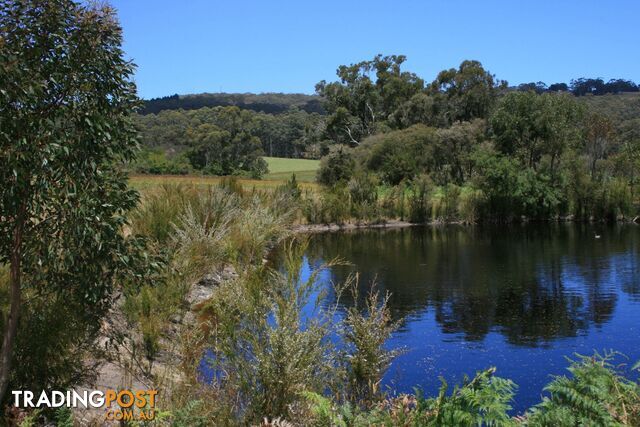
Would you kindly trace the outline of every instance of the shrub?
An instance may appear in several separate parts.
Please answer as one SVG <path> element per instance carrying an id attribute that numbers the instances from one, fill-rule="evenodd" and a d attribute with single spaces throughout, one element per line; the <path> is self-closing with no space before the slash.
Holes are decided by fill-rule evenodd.
<path id="1" fill-rule="evenodd" d="M 560 189 L 553 184 L 550 177 L 541 173 L 537 173 L 531 169 L 526 169 L 519 172 L 517 178 L 515 191 L 513 195 L 513 202 L 517 209 L 513 212 L 519 212 L 531 218 L 540 219 L 545 219 L 553 217 L 559 213 L 559 208 L 563 202 L 563 196 L 560 192 Z"/>
<path id="2" fill-rule="evenodd" d="M 380 214 L 377 203 L 378 196 L 377 187 L 377 183 L 374 177 L 370 174 L 356 173 L 351 179 L 347 185 L 351 203 L 351 215 L 357 219 L 372 220 L 380 220 Z"/>
<path id="3" fill-rule="evenodd" d="M 409 220 L 414 223 L 424 223 L 428 221 L 430 209 L 431 209 L 429 195 L 432 184 L 431 179 L 425 175 L 421 175 L 413 180 L 410 185 L 411 196 L 409 202 Z"/>
<path id="4" fill-rule="evenodd" d="M 226 244 L 227 251 L 230 260 L 248 265 L 261 261 L 266 254 L 268 247 L 275 244 L 288 233 L 288 227 L 293 211 L 290 207 L 266 206 L 257 193 L 246 197 L 240 210 L 235 214 L 234 225 L 230 230 L 228 242 Z"/>
<path id="5" fill-rule="evenodd" d="M 302 192 L 300 187 L 297 181 L 295 173 L 293 173 L 290 179 L 286 183 L 281 185 L 276 188 L 276 194 L 281 194 L 285 195 L 290 198 L 295 200 L 299 200 L 301 198 Z"/>
<path id="6" fill-rule="evenodd" d="M 433 152 L 437 144 L 437 135 L 435 129 L 421 125 L 416 125 L 407 129 L 375 135 L 367 139 L 359 149 L 364 155 L 364 162 L 369 170 L 377 172 L 386 184 L 396 185 L 405 180 L 410 180 L 422 173 L 431 173 L 433 168 L 432 161 L 434 157 Z"/>
<path id="7" fill-rule="evenodd" d="M 434 221 L 450 221 L 456 219 L 458 216 L 458 200 L 460 193 L 460 188 L 454 184 L 449 184 L 442 187 L 436 187 L 431 194 L 429 203 L 431 212 L 431 219 Z"/>
<path id="8" fill-rule="evenodd" d="M 173 157 L 168 157 L 165 151 L 157 149 L 150 149 L 146 148 L 140 152 L 136 160 L 130 167 L 137 173 L 154 174 L 161 174 L 184 175 L 193 172 L 191 165 L 186 157 L 182 155 L 177 155 Z"/>
<path id="9" fill-rule="evenodd" d="M 364 173 L 357 173 L 348 181 L 347 188 L 349 192 L 351 201 L 354 204 L 374 204 L 377 200 L 377 183 L 375 179 L 372 175 Z"/>
<path id="10" fill-rule="evenodd" d="M 235 193 L 231 193 L 221 188 L 211 187 L 199 193 L 199 194 L 182 207 L 183 213 L 177 218 L 172 239 L 172 243 L 175 248 L 174 261 L 178 266 L 178 271 L 196 280 L 210 270 L 213 266 L 218 265 L 225 259 L 225 240 L 231 234 L 232 223 L 240 214 L 240 199 Z"/>
<path id="11" fill-rule="evenodd" d="M 242 185 L 239 181 L 237 176 L 224 176 L 220 181 L 218 185 L 221 189 L 228 191 L 226 192 L 234 193 L 238 195 L 244 195 L 244 189 Z"/>
<path id="12" fill-rule="evenodd" d="M 614 221 L 619 217 L 624 217 L 629 215 L 632 210 L 632 199 L 630 186 L 624 180 L 615 178 L 603 182 L 595 192 L 595 208 L 593 214 L 596 218 L 604 219 L 610 221 Z"/>
<path id="13" fill-rule="evenodd" d="M 302 207 L 302 190 L 297 182 L 295 174 L 292 175 L 291 179 L 276 188 L 270 200 L 270 204 L 275 213 L 279 215 L 292 215 L 294 219 L 298 217 L 298 213 Z"/>
<path id="14" fill-rule="evenodd" d="M 307 200 L 304 210 L 306 219 L 311 223 L 338 224 L 343 224 L 346 220 L 350 218 L 351 213 L 349 192 L 344 185 L 336 185 L 336 186 L 322 189 L 319 197 L 313 197 Z"/>
<path id="15" fill-rule="evenodd" d="M 461 220 L 467 223 L 474 223 L 478 221 L 482 207 L 485 202 L 484 193 L 480 190 L 469 186 L 461 187 L 460 197 L 459 195 L 457 209 L 459 217 Z"/>
<path id="16" fill-rule="evenodd" d="M 318 290 L 316 280 L 322 268 L 314 270 L 305 281 L 300 276 L 304 247 L 291 240 L 286 246 L 284 268 L 282 272 L 260 267 L 249 270 L 238 281 L 224 283 L 216 289 L 213 297 L 209 300 L 208 307 L 214 314 L 217 326 L 212 336 L 210 364 L 215 371 L 224 374 L 214 386 L 234 389 L 243 403 L 238 409 L 237 416 L 248 422 L 260 420 L 263 416 L 272 417 L 287 417 L 295 411 L 296 403 L 301 401 L 303 391 L 322 392 L 327 385 L 332 383 L 333 370 L 331 360 L 332 350 L 328 339 L 329 327 L 321 313 L 315 317 L 303 315 L 303 310 L 313 299 Z"/>
<path id="17" fill-rule="evenodd" d="M 398 185 L 387 190 L 383 196 L 380 204 L 381 214 L 384 218 L 398 218 L 401 220 L 405 220 L 406 210 L 406 190 L 404 185 Z"/>
<path id="18" fill-rule="evenodd" d="M 328 155 L 322 158 L 320 166 L 317 173 L 317 182 L 327 186 L 334 186 L 339 183 L 347 183 L 353 174 L 356 166 L 351 150 L 345 147 L 339 147 Z"/>
<path id="19" fill-rule="evenodd" d="M 398 326 L 398 322 L 393 322 L 388 305 L 389 293 L 381 299 L 373 284 L 365 300 L 362 308 L 358 302 L 358 282 L 357 277 L 350 283 L 352 296 L 355 304 L 348 309 L 341 334 L 348 348 L 347 352 L 348 393 L 352 401 L 360 403 L 369 402 L 381 396 L 380 383 L 384 374 L 389 367 L 393 359 L 399 354 L 399 350 L 388 350 L 383 347 L 385 343 Z"/>
<path id="20" fill-rule="evenodd" d="M 321 197 L 315 192 L 306 192 L 302 204 L 302 209 L 304 217 L 307 223 L 312 224 L 320 224 L 324 222 L 324 216 L 322 208 Z"/>
<path id="21" fill-rule="evenodd" d="M 134 234 L 141 234 L 160 244 L 166 244 L 173 234 L 174 227 L 189 200 L 194 200 L 196 191 L 195 188 L 188 186 L 163 184 L 155 190 L 145 195 L 142 201 L 129 217 L 131 229 Z"/>

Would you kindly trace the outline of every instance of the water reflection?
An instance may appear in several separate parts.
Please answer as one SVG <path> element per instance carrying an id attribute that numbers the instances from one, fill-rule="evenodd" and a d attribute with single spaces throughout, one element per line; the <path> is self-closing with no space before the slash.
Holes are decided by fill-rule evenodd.
<path id="1" fill-rule="evenodd" d="M 527 346 L 544 345 L 557 338 L 573 337 L 610 320 L 614 313 L 619 292 L 627 293 L 637 302 L 640 296 L 640 265 L 638 261 L 639 232 L 636 226 L 618 226 L 609 228 L 567 225 L 548 226 L 513 226 L 504 228 L 450 226 L 319 234 L 312 237 L 307 255 L 313 264 L 338 256 L 353 263 L 353 267 L 337 267 L 332 270 L 332 281 L 343 281 L 351 271 L 359 271 L 364 285 L 375 279 L 380 290 L 391 292 L 390 305 L 397 319 L 428 308 L 434 309 L 436 322 L 444 333 L 461 333 L 466 341 L 480 341 L 491 331 L 499 331 L 510 343 Z M 603 236 L 599 239 L 593 238 L 596 231 Z M 353 302 L 343 298 L 342 303 L 348 305 Z M 367 286 L 361 286 L 361 293 L 366 292 Z"/>
<path id="2" fill-rule="evenodd" d="M 337 266 L 322 277 L 325 282 L 342 282 L 351 272 L 358 271 L 361 276 L 360 298 L 364 297 L 370 282 L 375 279 L 379 290 L 391 292 L 390 305 L 394 318 L 403 319 L 402 328 L 390 339 L 389 346 L 407 348 L 407 352 L 395 361 L 383 382 L 397 392 L 412 392 L 415 386 L 421 386 L 429 395 L 437 392 L 441 375 L 451 382 L 461 381 L 462 376 L 495 365 L 499 374 L 515 381 L 520 386 L 514 407 L 518 411 L 537 403 L 550 375 L 564 374 L 567 366 L 566 357 L 574 353 L 591 354 L 595 350 L 614 349 L 627 355 L 631 361 L 640 360 L 640 227 L 632 225 L 617 226 L 557 224 L 502 227 L 470 227 L 454 226 L 344 232 L 312 235 L 307 253 L 311 266 L 336 257 L 352 262 L 353 266 Z M 353 304 L 348 295 L 343 295 L 339 303 L 345 307 Z"/>

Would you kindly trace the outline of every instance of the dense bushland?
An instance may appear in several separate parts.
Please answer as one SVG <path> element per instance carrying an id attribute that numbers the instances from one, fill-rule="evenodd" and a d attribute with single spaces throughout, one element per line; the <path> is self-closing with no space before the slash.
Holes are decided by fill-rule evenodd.
<path id="1" fill-rule="evenodd" d="M 191 110 L 205 107 L 234 106 L 244 109 L 273 114 L 284 113 L 293 107 L 311 113 L 323 113 L 323 109 L 317 96 L 304 94 L 264 93 L 257 94 L 245 93 L 202 93 L 204 94 L 182 95 L 174 94 L 174 95 L 150 99 L 145 101 L 141 114 L 158 113 L 165 110 Z"/>
<path id="2" fill-rule="evenodd" d="M 190 171 L 218 175 L 248 175 L 260 178 L 267 170 L 260 157 L 264 156 L 317 158 L 327 153 L 329 142 L 322 139 L 323 120 L 321 115 L 307 112 L 293 108 L 277 115 L 242 109 L 236 106 L 205 107 L 195 110 L 167 110 L 154 114 L 136 116 L 136 123 L 140 132 L 143 145 L 149 153 L 130 166 L 133 170 L 142 173 L 185 173 Z"/>
<path id="3" fill-rule="evenodd" d="M 597 101 L 580 102 L 571 94 L 554 92 L 510 91 L 477 61 L 464 61 L 459 68 L 443 71 L 428 87 L 412 73 L 400 70 L 405 57 L 377 57 L 372 60 L 338 68 L 340 81 L 320 84 L 317 89 L 324 97 L 328 114 L 326 132 L 335 145 L 323 160 L 317 180 L 329 188 L 344 186 L 357 174 L 370 174 L 384 186 L 395 187 L 407 194 L 411 220 L 511 221 L 525 219 L 544 219 L 565 218 L 611 220 L 637 215 L 637 170 L 640 166 L 640 142 L 634 125 L 637 113 L 631 115 L 620 107 L 607 111 L 602 107 L 611 101 L 611 96 L 598 97 Z"/>
<path id="4" fill-rule="evenodd" d="M 262 177 L 266 169 L 259 155 L 290 157 L 324 158 L 316 180 L 330 187 L 341 181 L 345 185 L 358 170 L 374 174 L 381 185 L 407 188 L 419 175 L 427 175 L 437 187 L 448 188 L 451 184 L 465 189 L 464 194 L 474 194 L 473 221 L 505 221 L 567 217 L 610 220 L 636 214 L 640 142 L 639 129 L 640 103 L 637 84 L 626 80 L 576 79 L 567 84 L 529 83 L 510 88 L 476 61 L 463 61 L 458 68 L 443 70 L 430 82 L 402 68 L 407 58 L 401 55 L 377 56 L 370 60 L 337 67 L 338 82 L 318 82 L 314 98 L 291 95 L 284 110 L 276 105 L 284 95 L 266 94 L 255 97 L 274 98 L 275 115 L 242 102 L 250 96 L 207 94 L 152 100 L 147 104 L 158 112 L 136 117 L 145 146 L 150 150 L 132 167 L 140 173 L 197 173 Z M 467 212 L 456 210 L 447 214 L 448 219 L 467 220 Z M 305 109 L 309 101 L 323 105 L 321 110 Z M 438 195 L 431 205 L 439 205 Z"/>
<path id="5" fill-rule="evenodd" d="M 482 67 L 478 61 L 464 61 L 458 68 L 441 71 L 431 83 L 402 68 L 406 57 L 378 55 L 371 60 L 339 67 L 337 82 L 320 82 L 316 87 L 326 114 L 310 114 L 293 108 L 276 116 L 227 106 L 192 110 L 167 110 L 137 118 L 144 144 L 150 148 L 133 167 L 139 172 L 231 174 L 259 177 L 267 170 L 259 158 L 262 153 L 291 157 L 324 158 L 316 179 L 327 188 L 307 207 L 310 222 L 336 222 L 403 218 L 415 221 L 505 221 L 564 218 L 610 220 L 637 216 L 640 139 L 637 130 L 640 97 L 633 93 L 613 95 L 608 92 L 633 92 L 625 81 L 612 81 L 610 87 L 627 87 L 621 89 L 581 90 L 597 80 L 580 79 L 572 82 L 571 91 L 522 86 L 515 91 Z M 379 186 L 378 194 L 402 194 L 402 203 L 379 196 L 365 204 L 350 199 L 351 207 L 337 206 L 354 176 L 366 175 Z"/>

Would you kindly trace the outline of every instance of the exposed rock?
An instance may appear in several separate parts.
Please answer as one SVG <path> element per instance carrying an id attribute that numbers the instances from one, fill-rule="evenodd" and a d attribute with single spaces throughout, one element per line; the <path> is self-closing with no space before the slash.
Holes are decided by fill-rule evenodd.
<path id="1" fill-rule="evenodd" d="M 192 309 L 197 305 L 209 299 L 213 293 L 214 288 L 224 281 L 236 279 L 237 274 L 232 265 L 228 265 L 218 271 L 210 273 L 204 276 L 200 281 L 193 285 L 187 295 L 186 300 Z"/>
<path id="2" fill-rule="evenodd" d="M 91 390 L 119 389 L 123 388 L 144 389 L 153 388 L 154 384 L 153 378 L 143 378 L 131 374 L 140 370 L 133 366 L 124 367 L 122 361 L 131 363 L 127 340 L 141 341 L 139 334 L 130 330 L 122 310 L 124 299 L 120 294 L 114 296 L 114 304 L 109 314 L 102 322 L 102 332 L 96 343 L 97 348 L 107 348 L 111 337 L 115 335 L 127 337 L 120 347 L 111 347 L 111 353 L 99 358 L 105 360 L 99 367 L 95 383 L 83 385 L 76 387 L 76 391 Z M 154 362 L 152 377 L 162 378 L 166 381 L 178 381 L 179 372 L 175 369 L 180 357 L 177 351 L 179 337 L 183 329 L 195 323 L 194 309 L 201 303 L 209 299 L 218 285 L 225 281 L 234 279 L 238 276 L 234 268 L 229 265 L 206 275 L 199 281 L 192 285 L 186 297 L 187 309 L 182 313 L 174 314 L 166 326 L 160 344 L 160 348 Z M 73 411 L 78 425 L 86 426 L 109 425 L 105 420 L 105 410 L 77 408 Z M 165 397 L 160 394 L 159 398 Z"/>

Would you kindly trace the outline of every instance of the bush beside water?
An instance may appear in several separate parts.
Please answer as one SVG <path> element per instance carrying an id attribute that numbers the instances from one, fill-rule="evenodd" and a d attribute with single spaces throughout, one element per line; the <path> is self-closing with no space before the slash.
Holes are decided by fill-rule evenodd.
<path id="1" fill-rule="evenodd" d="M 417 387 L 415 395 L 390 396 L 380 385 L 381 378 L 400 349 L 386 349 L 383 345 L 398 325 L 391 322 L 385 297 L 372 291 L 362 305 L 351 308 L 342 322 L 336 322 L 333 309 L 315 299 L 325 298 L 316 285 L 317 275 L 329 265 L 316 267 L 307 281 L 298 276 L 306 243 L 288 238 L 288 226 L 301 215 L 322 213 L 324 220 L 335 220 L 353 215 L 353 206 L 375 202 L 379 208 L 407 197 L 411 214 L 447 219 L 462 206 L 471 218 L 475 208 L 469 200 L 484 198 L 480 191 L 462 187 L 435 187 L 426 179 L 414 182 L 399 196 L 392 188 L 381 194 L 366 180 L 315 194 L 304 194 L 293 180 L 270 193 L 240 188 L 233 179 L 209 189 L 165 186 L 148 195 L 132 220 L 133 229 L 146 235 L 163 261 L 155 285 L 128 289 L 125 309 L 128 319 L 142 331 L 147 366 L 162 343 L 163 328 L 146 331 L 149 324 L 167 325 L 172 314 L 182 307 L 188 285 L 216 266 L 233 264 L 239 275 L 216 286 L 210 298 L 198 307 L 198 328 L 187 328 L 181 335 L 181 381 L 165 383 L 171 398 L 162 403 L 163 422 L 175 425 L 251 425 L 270 420 L 266 425 L 356 426 L 375 425 L 421 426 L 426 425 L 636 425 L 640 419 L 640 384 L 628 379 L 629 372 L 621 369 L 615 352 L 570 360 L 569 375 L 556 378 L 547 385 L 543 401 L 523 414 L 513 417 L 510 404 L 518 387 L 490 367 L 452 388 L 444 382 L 437 397 L 424 396 Z M 284 242 L 284 269 L 275 271 L 261 261 L 268 248 L 278 241 Z M 346 284 L 337 285 L 336 293 L 355 292 L 358 277 L 352 277 Z M 199 366 L 204 358 L 213 374 L 212 382 L 204 384 Z M 303 307 L 316 307 L 314 316 L 302 315 Z M 344 344 L 337 346 L 327 337 L 335 333 Z M 310 212 L 308 204 L 313 201 L 323 207 Z M 337 194 L 351 203 L 339 205 Z"/>

